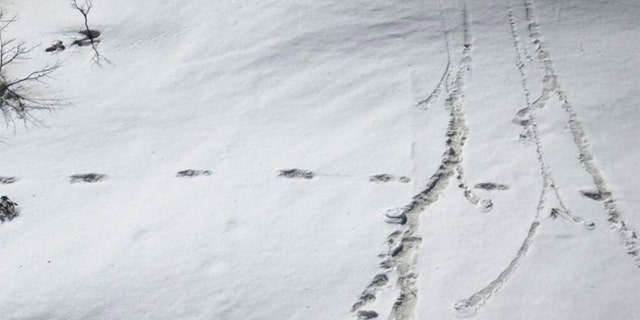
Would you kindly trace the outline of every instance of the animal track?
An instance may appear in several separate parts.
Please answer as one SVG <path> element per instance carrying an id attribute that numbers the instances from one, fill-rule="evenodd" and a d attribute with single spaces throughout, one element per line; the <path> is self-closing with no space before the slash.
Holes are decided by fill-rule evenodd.
<path id="1" fill-rule="evenodd" d="M 387 174 L 380 174 L 378 175 L 370 176 L 369 181 L 379 183 L 384 183 L 389 182 L 395 179 L 395 177 L 391 175 Z"/>
<path id="2" fill-rule="evenodd" d="M 369 310 L 360 310 L 370 302 L 375 301 L 377 293 L 382 289 L 387 286 L 390 280 L 386 273 L 390 272 L 393 268 L 397 266 L 397 262 L 395 256 L 399 256 L 401 249 L 397 249 L 403 246 L 401 238 L 403 236 L 403 232 L 399 230 L 396 230 L 389 235 L 386 242 L 387 246 L 386 252 L 380 254 L 379 257 L 383 259 L 380 263 L 380 267 L 384 273 L 377 274 L 370 283 L 363 291 L 357 301 L 352 307 L 351 312 L 355 312 L 357 317 L 362 312 L 373 312 Z"/>
<path id="3" fill-rule="evenodd" d="M 480 201 L 468 188 L 464 179 L 462 164 L 462 153 L 468 130 L 465 123 L 464 109 L 462 104 L 465 74 L 471 67 L 471 27 L 470 18 L 465 4 L 462 11 L 463 19 L 464 39 L 462 56 L 453 80 L 451 81 L 451 71 L 443 76 L 445 88 L 448 96 L 444 104 L 450 112 L 449 124 L 445 134 L 446 144 L 441 163 L 435 173 L 431 176 L 424 189 L 414 197 L 410 203 L 401 208 L 389 209 L 385 214 L 387 223 L 399 224 L 399 228 L 387 237 L 388 252 L 383 255 L 379 267 L 387 273 L 395 269 L 397 274 L 397 286 L 400 292 L 392 308 L 390 318 L 396 320 L 406 320 L 415 318 L 415 309 L 418 297 L 418 289 L 415 283 L 418 277 L 418 272 L 415 265 L 417 252 L 422 240 L 418 235 L 420 223 L 419 214 L 437 201 L 440 195 L 447 186 L 452 176 L 456 174 L 460 184 L 464 190 L 465 197 L 477 205 Z M 365 305 L 365 301 L 359 300 L 354 306 L 353 312 Z M 449 45 L 448 34 L 444 32 L 445 43 L 448 49 Z M 447 50 L 449 62 L 451 60 L 449 50 Z M 431 102 L 428 98 L 423 104 Z M 491 202 L 481 201 L 485 205 Z"/>
<path id="4" fill-rule="evenodd" d="M 546 200 L 546 196 L 549 191 L 556 191 L 556 196 L 559 196 L 552 177 L 549 167 L 545 159 L 534 113 L 534 107 L 539 108 L 543 106 L 540 102 L 542 99 L 549 96 L 547 87 L 544 89 L 541 97 L 532 103 L 530 97 L 530 92 L 524 66 L 522 48 L 522 44 L 516 30 L 516 22 L 509 2 L 507 5 L 513 43 L 516 53 L 516 64 L 521 76 L 521 82 L 527 106 L 517 112 L 514 122 L 523 127 L 523 131 L 520 135 L 521 140 L 534 139 L 540 168 L 540 172 L 543 179 L 543 186 L 539 198 L 534 218 L 528 233 L 520 249 L 509 265 L 492 281 L 484 287 L 468 298 L 457 301 L 453 306 L 458 315 L 463 316 L 469 316 L 474 315 L 477 311 L 493 294 L 499 290 L 515 271 L 527 253 L 540 224 L 539 219 L 544 207 Z M 557 199 L 559 203 L 562 199 Z"/>
<path id="5" fill-rule="evenodd" d="M 493 203 L 491 199 L 484 199 L 480 201 L 479 200 L 478 206 L 482 211 L 487 212 L 491 211 L 493 207 Z"/>
<path id="6" fill-rule="evenodd" d="M 584 219 L 578 216 L 571 214 L 571 212 L 563 210 L 559 208 L 552 208 L 550 212 L 549 216 L 553 219 L 560 217 L 579 224 L 583 225 L 587 230 L 591 230 L 595 229 L 595 223 L 588 219 Z"/>
<path id="7" fill-rule="evenodd" d="M 70 183 L 74 184 L 75 183 L 94 183 L 102 181 L 106 179 L 108 177 L 104 174 L 94 173 L 89 173 L 85 174 L 76 174 L 72 175 L 69 177 L 70 181 Z"/>
<path id="8" fill-rule="evenodd" d="M 622 218 L 617 203 L 610 190 L 607 183 L 598 166 L 594 161 L 594 157 L 585 131 L 573 107 L 568 98 L 567 94 L 563 91 L 558 79 L 551 56 L 541 35 L 540 25 L 537 18 L 535 4 L 533 0 L 524 0 L 525 11 L 529 24 L 529 36 L 531 40 L 536 46 L 536 53 L 545 74 L 544 81 L 545 88 L 550 87 L 549 93 L 554 93 L 562 104 L 562 109 L 566 112 L 567 118 L 568 126 L 576 146 L 580 154 L 578 160 L 582 166 L 592 179 L 597 190 L 603 199 L 605 210 L 608 215 L 608 220 L 613 228 L 618 232 L 627 250 L 627 254 L 633 257 L 637 266 L 640 267 L 640 240 L 637 238 L 635 230 L 628 226 Z"/>
<path id="9" fill-rule="evenodd" d="M 490 210 L 493 206 L 491 200 L 478 198 L 468 186 L 465 179 L 462 161 L 462 153 L 469 129 L 466 125 L 464 105 L 463 106 L 465 75 L 471 68 L 471 50 L 472 46 L 471 21 L 465 2 L 462 10 L 463 22 L 463 48 L 461 58 L 455 73 L 449 72 L 442 76 L 447 96 L 445 106 L 450 112 L 449 125 L 445 134 L 446 146 L 442 156 L 442 161 L 436 172 L 432 175 L 423 191 L 413 197 L 412 201 L 404 207 L 387 210 L 385 214 L 387 223 L 397 224 L 402 226 L 388 237 L 388 250 L 380 264 L 381 269 L 388 271 L 395 269 L 398 276 L 397 285 L 401 291 L 393 306 L 390 318 L 397 320 L 414 319 L 418 296 L 418 289 L 415 283 L 418 277 L 418 271 L 415 267 L 415 257 L 422 240 L 417 234 L 420 225 L 419 214 L 436 201 L 448 184 L 452 176 L 456 175 L 458 185 L 463 191 L 465 198 L 485 211 Z M 439 91 L 439 85 L 429 98 L 422 102 L 425 106 L 432 102 Z M 444 36 L 447 49 L 448 61 L 451 61 L 448 35 L 445 30 Z"/>
<path id="10" fill-rule="evenodd" d="M 73 40 L 72 45 L 84 46 L 88 46 L 92 44 L 94 42 L 101 42 L 99 41 L 101 40 L 97 38 L 101 35 L 101 32 L 97 30 L 92 29 L 90 30 L 83 30 L 78 32 L 78 33 L 83 35 L 85 37 L 84 38 Z"/>
<path id="11" fill-rule="evenodd" d="M 519 111 L 513 121 L 523 126 L 523 131 L 520 135 L 521 140 L 527 140 L 532 139 L 535 143 L 536 151 L 543 181 L 543 185 L 538 202 L 535 216 L 528 233 L 519 251 L 509 265 L 490 283 L 467 299 L 462 299 L 455 303 L 454 308 L 460 316 L 472 316 L 509 278 L 515 271 L 526 255 L 533 241 L 540 223 L 541 214 L 548 202 L 547 193 L 551 192 L 558 206 L 551 208 L 550 217 L 554 218 L 561 217 L 584 226 L 588 230 L 595 228 L 595 224 L 591 221 L 572 214 L 565 204 L 561 196 L 544 153 L 535 115 L 536 109 L 543 108 L 554 93 L 561 97 L 566 97 L 560 89 L 550 57 L 546 51 L 540 37 L 539 25 L 534 15 L 533 0 L 524 0 L 525 11 L 529 26 L 529 37 L 537 47 L 536 52 L 543 67 L 544 76 L 543 81 L 543 89 L 539 98 L 531 102 L 528 80 L 524 67 L 522 44 L 516 30 L 516 23 L 510 3 L 507 4 L 512 37 L 517 59 L 516 64 L 521 76 L 521 82 L 527 106 Z M 584 163 L 596 181 L 605 179 L 595 179 L 599 174 L 592 163 Z M 637 241 L 628 241 L 627 246 L 629 254 L 633 255 L 631 251 L 637 252 Z M 572 130 L 574 137 L 580 135 L 583 139 L 585 134 L 581 130 Z M 586 154 L 584 145 L 578 145 L 582 155 Z M 604 183 L 597 184 L 599 191 L 604 189 Z M 623 221 L 619 231 L 625 228 Z M 610 213 L 611 217 L 619 215 Z M 563 106 L 566 110 L 571 108 Z"/>
<path id="12" fill-rule="evenodd" d="M 299 169 L 284 169 L 279 171 L 279 176 L 281 177 L 293 179 L 312 179 L 315 177 L 315 173 L 311 171 Z"/>
<path id="13" fill-rule="evenodd" d="M 388 284 L 389 280 L 388 276 L 383 273 L 381 274 L 377 274 L 371 282 L 367 287 L 361 294 L 358 300 L 352 307 L 352 312 L 356 311 L 363 306 L 368 303 L 376 300 L 376 295 L 377 291 Z"/>
<path id="14" fill-rule="evenodd" d="M 391 208 L 393 209 L 388 209 L 384 214 L 386 217 L 385 222 L 392 224 L 397 224 L 404 225 L 407 221 L 407 217 L 405 212 L 406 211 L 401 208 Z"/>
<path id="15" fill-rule="evenodd" d="M 62 41 L 58 40 L 56 40 L 51 46 L 46 48 L 45 51 L 46 52 L 58 52 L 63 51 L 65 50 L 65 46 L 63 45 Z"/>
<path id="16" fill-rule="evenodd" d="M 0 184 L 12 184 L 18 181 L 18 178 L 14 177 L 8 177 L 0 176 Z"/>
<path id="17" fill-rule="evenodd" d="M 357 316 L 358 320 L 361 320 L 374 319 L 378 317 L 378 313 L 374 311 L 366 311 L 362 310 L 357 312 Z"/>
<path id="18" fill-rule="evenodd" d="M 209 176 L 213 173 L 209 170 L 208 170 L 186 169 L 188 170 L 184 170 L 177 172 L 176 176 L 179 177 L 183 178 L 188 177 L 205 176 Z"/>
<path id="19" fill-rule="evenodd" d="M 454 308 L 459 316 L 473 316 L 481 306 L 508 280 L 518 267 L 529 250 L 531 244 L 540 224 L 540 223 L 536 221 L 531 224 L 526 237 L 514 259 L 509 263 L 508 267 L 501 272 L 496 279 L 495 279 L 485 287 L 466 299 L 460 300 L 455 303 Z"/>
<path id="20" fill-rule="evenodd" d="M 411 179 L 410 178 L 405 176 L 402 176 L 398 178 L 398 181 L 402 183 L 407 183 L 411 182 Z"/>
<path id="21" fill-rule="evenodd" d="M 479 183 L 474 186 L 474 188 L 478 189 L 489 190 L 508 190 L 510 187 L 508 185 L 496 183 L 489 182 L 485 182 L 483 183 Z"/>
<path id="22" fill-rule="evenodd" d="M 580 190 L 580 194 L 585 197 L 593 200 L 600 201 L 604 198 L 602 194 L 598 191 L 594 191 Z"/>
<path id="23" fill-rule="evenodd" d="M 396 181 L 396 180 L 401 183 L 408 183 L 412 181 L 409 177 L 403 176 L 396 178 L 395 176 L 388 174 L 380 174 L 378 175 L 374 175 L 370 177 L 369 176 L 369 181 L 376 183 L 385 183 L 389 182 Z"/>

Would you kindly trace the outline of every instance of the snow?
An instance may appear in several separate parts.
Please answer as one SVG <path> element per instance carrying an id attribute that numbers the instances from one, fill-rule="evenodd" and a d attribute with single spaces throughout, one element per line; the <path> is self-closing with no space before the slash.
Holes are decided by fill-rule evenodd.
<path id="1" fill-rule="evenodd" d="M 597 0 L 569 1 L 314 1 L 95 1 L 88 24 L 102 33 L 98 50 L 113 63 L 93 64 L 91 48 L 69 46 L 81 28 L 83 18 L 65 2 L 21 1 L 3 1 L 0 8 L 20 17 L 5 33 L 37 47 L 28 59 L 5 71 L 17 76 L 56 60 L 63 64 L 46 84 L 30 88 L 35 95 L 58 97 L 64 104 L 53 112 L 37 113 L 44 124 L 4 128 L 0 133 L 2 163 L 0 175 L 19 178 L 14 184 L 0 184 L 0 192 L 19 204 L 21 216 L 0 226 L 0 319 L 354 319 L 360 311 L 375 311 L 380 319 L 454 319 L 465 315 L 478 319 L 632 319 L 640 315 L 640 260 L 624 247 L 640 227 L 639 173 L 633 167 L 640 162 L 639 25 L 640 3 L 634 0 L 611 2 Z M 539 98 L 545 88 L 552 91 L 543 108 L 531 108 L 539 137 L 518 138 L 525 128 L 513 122 L 518 112 Z M 385 213 L 398 212 L 427 187 L 436 172 L 451 172 L 440 177 L 419 208 L 409 212 L 407 225 L 387 224 Z M 278 176 L 281 169 L 312 170 L 313 179 L 290 179 Z M 94 183 L 70 182 L 72 174 L 106 174 L 106 179 Z M 609 189 L 613 197 L 592 201 L 581 192 Z M 60 39 L 68 48 L 57 54 L 45 53 L 43 48 Z M 463 136 L 468 132 L 457 158 L 443 153 Z M 506 184 L 507 190 L 481 190 L 473 186 L 483 182 Z M 351 309 L 364 291 L 375 294 L 376 300 Z M 212 174 L 177 178 L 179 170 L 209 170 Z M 453 307 L 478 293 L 479 302 L 461 311 Z M 613 202 L 626 226 L 607 220 Z M 394 178 L 386 183 L 371 182 L 370 176 L 387 173 Z M 515 260 L 515 266 L 495 287 L 490 284 Z M 377 287 L 371 282 L 379 274 L 388 275 L 388 283 Z M 552 208 L 568 208 L 556 219 L 549 217 Z M 581 163 L 578 156 L 586 150 L 594 161 Z M 379 266 L 385 259 L 397 265 L 387 271 Z M 493 202 L 490 212 L 481 208 L 481 199 Z M 594 176 L 600 174 L 606 183 L 595 185 Z M 564 92 L 570 108 L 557 96 Z"/>

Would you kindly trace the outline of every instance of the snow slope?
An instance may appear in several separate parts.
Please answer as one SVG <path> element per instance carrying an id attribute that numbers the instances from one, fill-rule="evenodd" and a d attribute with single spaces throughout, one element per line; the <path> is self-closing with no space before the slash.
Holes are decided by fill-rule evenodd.
<path id="1" fill-rule="evenodd" d="M 466 315 L 478 319 L 633 319 L 640 316 L 640 245 L 635 232 L 640 226 L 639 174 L 634 165 L 640 162 L 639 22 L 640 4 L 636 0 L 606 1 L 591 0 L 455 1 L 95 1 L 89 24 L 102 32 L 99 50 L 113 63 L 93 66 L 90 48 L 69 46 L 81 28 L 81 16 L 64 1 L 0 1 L 1 8 L 20 17 L 6 33 L 35 45 L 62 40 L 68 49 L 54 56 L 41 50 L 7 72 L 18 75 L 56 60 L 63 64 L 46 86 L 33 87 L 34 94 L 60 97 L 70 104 L 39 116 L 45 125 L 3 130 L 0 175 L 18 177 L 18 182 L 0 187 L 22 210 L 18 219 L 0 225 L 0 319 L 345 319 L 373 317 L 384 319 L 452 319 Z M 104 173 L 107 179 L 96 183 L 70 183 L 71 174 Z M 313 180 L 279 177 L 279 170 L 296 168 L 313 171 Z M 176 177 L 179 170 L 210 170 L 211 175 Z M 474 187 L 482 182 L 504 185 L 501 191 Z M 371 176 L 389 173 L 391 182 L 371 182 Z"/>

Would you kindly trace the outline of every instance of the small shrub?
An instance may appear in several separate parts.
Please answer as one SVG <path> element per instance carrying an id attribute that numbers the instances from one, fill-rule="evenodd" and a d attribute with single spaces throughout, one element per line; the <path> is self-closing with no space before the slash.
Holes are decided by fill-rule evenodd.
<path id="1" fill-rule="evenodd" d="M 4 223 L 6 219 L 7 220 L 11 221 L 12 220 L 19 215 L 18 209 L 17 208 L 18 204 L 12 201 L 6 196 L 2 196 L 1 198 L 0 196 L 0 222 Z"/>

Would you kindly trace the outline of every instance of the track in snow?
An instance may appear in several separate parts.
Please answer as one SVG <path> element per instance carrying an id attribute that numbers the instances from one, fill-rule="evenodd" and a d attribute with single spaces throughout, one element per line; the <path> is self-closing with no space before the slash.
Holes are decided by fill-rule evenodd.
<path id="1" fill-rule="evenodd" d="M 582 124 L 577 115 L 565 92 L 563 91 L 554 68 L 552 59 L 545 42 L 541 34 L 541 28 L 536 13 L 535 4 L 533 0 L 524 0 L 524 4 L 527 18 L 529 25 L 529 36 L 532 42 L 537 46 L 536 51 L 538 59 L 542 64 L 545 74 L 545 78 L 549 77 L 553 92 L 562 104 L 562 108 L 568 117 L 567 121 L 575 144 L 580 153 L 579 160 L 583 167 L 593 180 L 597 191 L 608 215 L 608 220 L 612 228 L 618 232 L 627 250 L 627 254 L 633 257 L 637 266 L 640 267 L 640 240 L 635 230 L 628 226 L 622 218 L 615 198 L 599 168 L 595 161 L 586 133 L 583 128 Z"/>
<path id="2" fill-rule="evenodd" d="M 415 315 L 415 309 L 418 298 L 418 292 L 415 284 L 418 274 L 416 267 L 416 254 L 422 242 L 418 234 L 420 223 L 418 215 L 439 199 L 441 194 L 448 185 L 451 178 L 455 175 L 458 181 L 458 186 L 471 204 L 478 205 L 488 211 L 492 205 L 491 201 L 478 198 L 468 186 L 465 179 L 462 161 L 463 149 L 468 133 L 468 127 L 466 126 L 463 99 L 464 79 L 466 74 L 471 68 L 471 55 L 472 45 L 471 20 L 465 4 L 462 10 L 464 39 L 461 59 L 454 75 L 451 71 L 451 58 L 448 35 L 445 27 L 443 31 L 448 57 L 447 65 L 439 83 L 428 98 L 419 102 L 418 106 L 423 108 L 435 102 L 444 84 L 448 96 L 445 102 L 446 108 L 450 111 L 449 124 L 445 135 L 446 141 L 445 148 L 440 165 L 421 192 L 414 196 L 412 201 L 404 207 L 391 210 L 386 213 L 387 222 L 399 225 L 398 229 L 389 235 L 387 239 L 387 252 L 381 254 L 382 260 L 380 266 L 383 273 L 376 275 L 370 284 L 365 288 L 357 301 L 352 308 L 352 312 L 357 318 L 368 312 L 377 312 L 366 309 L 367 305 L 376 299 L 376 294 L 383 288 L 377 284 L 380 276 L 396 270 L 397 284 L 400 292 L 392 308 L 389 318 L 399 320 L 413 319 Z"/>
<path id="3" fill-rule="evenodd" d="M 561 90 L 552 61 L 540 33 L 540 26 L 535 15 L 535 9 L 533 0 L 524 0 L 525 11 L 529 30 L 529 39 L 537 46 L 536 51 L 538 60 L 542 64 L 544 74 L 542 91 L 539 97 L 532 102 L 524 60 L 527 54 L 516 30 L 516 23 L 510 3 L 507 8 L 516 55 L 516 66 L 520 72 L 523 91 L 526 99 L 527 106 L 516 114 L 516 122 L 524 127 L 520 138 L 534 140 L 538 157 L 543 184 L 533 221 L 523 243 L 515 256 L 507 267 L 492 281 L 486 286 L 468 298 L 460 300 L 454 304 L 454 309 L 462 316 L 469 316 L 474 314 L 509 278 L 513 274 L 528 252 L 541 223 L 542 214 L 546 208 L 551 207 L 549 217 L 554 218 L 561 217 L 581 225 L 590 230 L 594 228 L 595 224 L 572 213 L 563 200 L 548 163 L 545 158 L 537 120 L 535 113 L 537 109 L 545 107 L 554 94 L 563 102 L 563 108 L 569 117 L 568 121 L 576 145 L 580 152 L 580 161 L 585 169 L 592 177 L 596 185 L 597 191 L 593 192 L 581 192 L 586 196 L 594 200 L 602 200 L 609 215 L 609 220 L 614 228 L 620 233 L 627 248 L 628 254 L 635 257 L 637 262 L 640 249 L 636 233 L 628 227 L 620 217 L 615 200 L 612 196 L 602 175 L 593 161 L 593 156 L 590 150 L 585 133 L 565 93 Z"/>
<path id="4" fill-rule="evenodd" d="M 425 111 L 432 104 L 437 100 L 442 90 L 443 84 L 444 86 L 450 74 L 451 64 L 452 63 L 451 59 L 450 46 L 448 36 L 448 31 L 445 25 L 445 20 L 443 16 L 441 20 L 442 24 L 442 28 L 446 44 L 447 62 L 445 69 L 438 83 L 431 93 L 428 97 L 418 102 L 417 106 Z"/>

